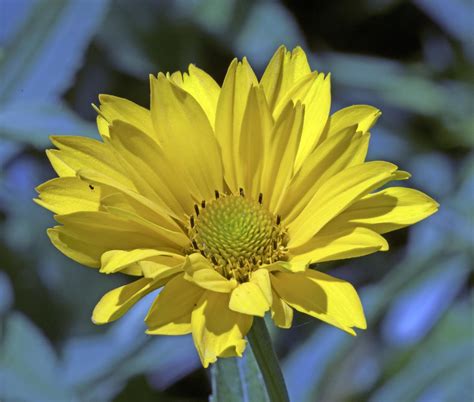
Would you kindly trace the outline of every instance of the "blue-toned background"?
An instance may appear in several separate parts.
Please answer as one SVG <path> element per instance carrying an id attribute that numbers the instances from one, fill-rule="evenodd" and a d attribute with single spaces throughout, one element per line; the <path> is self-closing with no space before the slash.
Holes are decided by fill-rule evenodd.
<path id="1" fill-rule="evenodd" d="M 331 401 L 410 402 L 471 401 L 474 391 L 472 283 L 474 179 L 474 135 L 473 72 L 474 52 L 473 3 L 467 0 L 262 1 L 182 0 L 177 1 L 87 0 L 0 0 L 0 400 L 5 402 L 206 401 L 211 388 L 207 371 L 201 368 L 189 337 L 146 337 L 143 333 L 147 299 L 116 324 L 97 328 L 90 321 L 91 310 L 102 294 L 128 279 L 104 275 L 71 262 L 50 245 L 44 229 L 54 224 L 50 213 L 33 204 L 34 186 L 54 176 L 44 153 L 50 133 L 96 136 L 92 104 L 100 93 L 111 93 L 148 106 L 148 73 L 186 69 L 191 61 L 209 72 L 221 82 L 231 58 L 246 55 L 259 74 L 278 45 L 300 45 L 308 52 L 313 68 L 332 73 L 334 109 L 356 103 L 371 103 L 384 112 L 373 132 L 369 158 L 389 160 L 414 174 L 409 185 L 422 189 L 441 203 L 440 213 L 413 227 L 388 235 L 392 251 L 338 264 L 323 264 L 320 268 L 351 281 L 361 292 L 370 328 L 355 338 L 300 314 L 291 330 L 275 330 L 273 334 L 293 402 Z"/>

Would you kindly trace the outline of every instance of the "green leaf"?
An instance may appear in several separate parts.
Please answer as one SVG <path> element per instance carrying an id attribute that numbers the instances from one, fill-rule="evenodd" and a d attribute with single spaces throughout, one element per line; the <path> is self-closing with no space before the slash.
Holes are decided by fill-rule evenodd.
<path id="1" fill-rule="evenodd" d="M 77 70 L 81 67 L 84 54 L 107 9 L 109 0 L 88 1 L 74 0 L 51 0 L 34 2 L 29 11 L 29 15 L 5 49 L 0 62 L 0 137 L 10 139 L 42 148 L 49 143 L 47 137 L 52 134 L 73 134 L 89 135 L 96 132 L 92 126 L 73 114 L 67 107 L 60 102 L 60 97 L 71 85 Z"/>
<path id="2" fill-rule="evenodd" d="M 93 137 L 97 137 L 97 129 L 93 124 L 86 122 L 73 113 L 67 106 L 59 102 L 54 103 L 38 102 L 29 102 L 31 103 L 18 102 L 8 105 L 0 109 L 0 137 L 11 140 L 31 145 L 41 149 L 50 145 L 49 136 L 54 134 L 67 135 L 77 135 Z"/>
<path id="3" fill-rule="evenodd" d="M 210 402 L 262 402 L 269 401 L 262 375 L 259 369 L 253 353 L 250 347 L 247 347 L 245 354 L 242 358 L 220 358 L 216 363 L 211 366 L 211 373 L 213 394 L 210 398 Z"/>
<path id="4" fill-rule="evenodd" d="M 344 90 L 345 97 L 356 98 L 363 90 L 368 98 L 382 99 L 384 103 L 389 104 L 413 114 L 417 114 L 439 120 L 446 130 L 454 135 L 456 146 L 460 140 L 465 145 L 473 145 L 473 137 L 468 127 L 472 127 L 472 114 L 469 110 L 473 100 L 472 87 L 460 80 L 443 81 L 439 80 L 434 80 L 428 68 L 406 65 L 396 61 L 384 58 L 334 52 L 328 52 L 308 56 L 312 65 L 323 71 L 329 71 L 335 85 L 340 85 Z M 447 137 L 446 142 L 452 141 Z"/>
<path id="5" fill-rule="evenodd" d="M 472 329 L 471 322 L 465 318 L 469 316 L 471 306 L 466 303 L 459 303 L 452 308 L 426 340 L 418 345 L 404 366 L 374 393 L 369 401 L 408 401 L 417 400 L 432 387 L 438 386 L 441 380 L 450 383 L 453 379 L 449 377 L 455 371 L 460 371 L 461 378 L 467 378 L 463 373 L 472 370 L 472 363 L 474 356 L 472 345 Z M 434 398 L 431 400 L 463 400 L 458 398 L 447 399 Z M 464 386 L 470 387 L 470 378 Z"/>
<path id="6" fill-rule="evenodd" d="M 292 400 L 301 401 L 310 401 L 322 399 L 324 392 L 329 393 L 333 391 L 333 381 L 340 373 L 340 369 L 361 344 L 360 339 L 369 337 L 367 331 L 361 331 L 358 337 L 351 337 L 335 328 L 322 324 L 310 337 L 293 349 L 287 356 L 283 363 L 283 367 L 290 394 Z M 414 282 L 425 272 L 429 272 L 440 259 L 440 251 L 432 250 L 431 255 L 417 260 L 405 258 L 387 274 L 385 278 L 375 286 L 369 286 L 361 290 L 360 293 L 370 330 L 385 313 L 393 301 L 409 284 Z M 304 371 L 300 367 L 305 367 Z"/>
<path id="7" fill-rule="evenodd" d="M 310 402 L 319 396 L 318 391 L 320 384 L 324 381 L 327 368 L 335 361 L 338 361 L 343 358 L 349 353 L 355 342 L 354 338 L 333 327 L 323 324 L 319 328 L 313 332 L 309 338 L 295 346 L 284 361 L 282 367 L 292 401 Z"/>
<path id="8" fill-rule="evenodd" d="M 298 45 L 304 45 L 304 38 L 293 15 L 287 9 L 284 5 L 274 1 L 266 1 L 262 2 L 255 2 L 242 26 L 240 26 L 236 34 L 229 37 L 237 55 L 246 55 L 249 59 L 254 67 L 262 70 L 275 51 L 280 45 L 284 44 L 290 49 Z M 258 38 L 257 42 L 254 38 Z"/>
<path id="9" fill-rule="evenodd" d="M 247 336 L 249 344 L 243 358 L 220 358 L 211 368 L 212 385 L 213 393 L 210 398 L 210 402 L 261 402 L 269 401 L 274 402 L 289 402 L 288 394 L 276 354 L 272 346 L 272 341 L 263 318 L 254 317 L 253 325 Z"/>
<path id="10" fill-rule="evenodd" d="M 60 363 L 61 371 L 65 382 L 79 395 L 88 401 L 112 400 L 130 378 L 143 373 L 152 372 L 154 377 L 154 385 L 160 389 L 168 387 L 186 376 L 200 365 L 194 345 L 190 336 L 171 337 L 151 336 L 145 334 L 146 327 L 143 321 L 150 304 L 157 294 L 152 293 L 140 301 L 123 317 L 115 323 L 103 334 L 73 338 L 67 341 L 62 352 L 63 359 Z"/>
<path id="11" fill-rule="evenodd" d="M 75 0 L 50 0 L 36 2 L 22 27 L 6 49 L 0 65 L 0 102 L 4 103 L 16 100 L 43 100 L 56 98 L 68 88 L 77 70 L 81 66 L 84 53 L 87 48 L 107 9 L 108 0 L 87 1 Z"/>
<path id="12" fill-rule="evenodd" d="M 0 350 L 0 399 L 5 401 L 42 402 L 57 400 L 66 401 L 74 400 L 73 396 L 62 383 L 56 355 L 49 342 L 33 323 L 20 313 L 14 312 L 6 317 L 2 331 L 3 335 Z"/>

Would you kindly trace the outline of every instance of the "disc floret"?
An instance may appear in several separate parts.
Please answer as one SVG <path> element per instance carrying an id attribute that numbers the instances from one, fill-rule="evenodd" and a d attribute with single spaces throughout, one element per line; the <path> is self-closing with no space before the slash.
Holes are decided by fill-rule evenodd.
<path id="1" fill-rule="evenodd" d="M 245 197 L 242 190 L 240 195 L 224 195 L 216 193 L 216 199 L 195 206 L 195 213 L 190 218 L 189 234 L 192 246 L 190 252 L 199 252 L 209 260 L 219 272 L 228 278 L 234 278 L 240 282 L 246 282 L 249 278 L 249 274 L 263 264 L 269 264 L 286 258 L 286 246 L 287 240 L 286 231 L 282 228 L 280 217 L 272 215 L 262 204 L 262 195 L 260 195 L 258 201 Z"/>

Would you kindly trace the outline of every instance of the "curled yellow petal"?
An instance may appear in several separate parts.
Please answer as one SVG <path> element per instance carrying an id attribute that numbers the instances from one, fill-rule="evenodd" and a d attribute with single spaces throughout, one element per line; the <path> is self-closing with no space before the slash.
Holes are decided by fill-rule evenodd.
<path id="1" fill-rule="evenodd" d="M 342 130 L 354 125 L 358 128 L 355 130 L 364 133 L 368 131 L 375 123 L 382 113 L 377 108 L 367 105 L 354 105 L 339 110 L 330 117 L 327 128 L 328 132 L 326 136 L 330 137 L 338 133 Z"/>
<path id="2" fill-rule="evenodd" d="M 263 317 L 265 313 L 270 307 L 271 300 L 269 301 L 258 285 L 252 282 L 247 282 L 239 285 L 232 291 L 229 304 L 229 308 L 234 311 L 245 314 Z"/>
<path id="3" fill-rule="evenodd" d="M 218 357 L 242 356 L 247 342 L 244 338 L 252 325 L 253 317 L 250 315 L 238 313 L 233 311 L 228 308 L 230 295 L 216 292 L 206 291 L 201 297 L 193 311 L 191 321 L 193 339 L 204 367 L 208 367 L 209 363 L 214 363 Z"/>
<path id="4" fill-rule="evenodd" d="M 268 270 L 264 269 L 260 269 L 253 272 L 250 277 L 250 281 L 239 285 L 232 291 L 229 306 L 231 310 L 241 313 L 263 317 L 266 311 L 268 311 L 272 303 L 272 295 L 271 284 Z"/>
<path id="5" fill-rule="evenodd" d="M 273 300 L 271 308 L 271 315 L 274 322 L 276 326 L 287 329 L 291 327 L 293 318 L 293 310 L 284 300 L 279 297 L 277 293 L 273 291 Z"/>
<path id="6" fill-rule="evenodd" d="M 110 250 L 104 253 L 101 257 L 101 265 L 100 272 L 109 274 L 117 272 L 130 265 L 140 261 L 150 259 L 153 257 L 169 257 L 169 261 L 175 263 L 171 265 L 176 265 L 175 258 L 180 256 L 174 252 L 172 252 L 154 249 L 136 249 L 132 250 Z"/>
<path id="7" fill-rule="evenodd" d="M 191 314 L 195 306 L 205 290 L 184 279 L 182 275 L 178 275 L 169 281 L 157 297 L 151 307 L 145 319 L 148 329 L 146 333 L 156 335 L 181 335 L 191 332 Z"/>
<path id="8" fill-rule="evenodd" d="M 250 277 L 250 282 L 256 284 L 260 289 L 263 295 L 269 304 L 273 303 L 272 302 L 272 296 L 271 283 L 269 273 L 269 271 L 265 269 L 258 269 L 252 273 Z"/>
<path id="9" fill-rule="evenodd" d="M 103 324 L 114 321 L 119 318 L 129 310 L 136 302 L 149 293 L 163 285 L 163 282 L 153 280 L 145 278 L 141 278 L 127 285 L 122 286 L 107 293 L 103 296 L 94 309 L 92 316 L 92 321 L 96 324 Z"/>
<path id="10" fill-rule="evenodd" d="M 230 293 L 237 285 L 236 279 L 228 279 L 215 270 L 209 261 L 200 254 L 195 253 L 187 257 L 185 264 L 183 268 L 185 272 L 185 279 L 196 284 L 204 289 L 206 289 L 221 293 Z"/>
<path id="11" fill-rule="evenodd" d="M 294 258 L 290 261 L 277 261 L 271 264 L 261 267 L 269 272 L 277 271 L 300 272 L 304 272 L 308 268 L 309 262 L 302 259 L 299 260 Z"/>

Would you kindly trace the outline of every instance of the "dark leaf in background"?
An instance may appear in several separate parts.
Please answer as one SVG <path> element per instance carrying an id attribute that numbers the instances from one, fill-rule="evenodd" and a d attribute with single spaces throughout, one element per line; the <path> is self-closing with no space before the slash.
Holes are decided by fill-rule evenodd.
<path id="1" fill-rule="evenodd" d="M 28 3 L 27 19 L 17 21 L 20 26 L 12 40 L 6 47 L 0 61 L 0 136 L 12 139 L 42 148 L 49 143 L 48 137 L 51 133 L 93 135 L 96 131 L 80 119 L 65 105 L 60 103 L 60 97 L 71 84 L 83 61 L 84 54 L 96 30 L 104 17 L 108 7 L 109 0 L 42 0 Z M 7 14 L 15 14 L 15 2 L 7 1 Z M 20 2 L 18 6 L 23 14 L 25 4 Z"/>
<path id="2" fill-rule="evenodd" d="M 2 400 L 9 401 L 19 400 L 27 402 L 45 402 L 53 400 L 74 400 L 74 397 L 63 384 L 59 369 L 58 358 L 51 345 L 41 332 L 22 314 L 13 311 L 3 320 L 2 331 L 2 341 L 0 349 L 0 396 Z"/>

